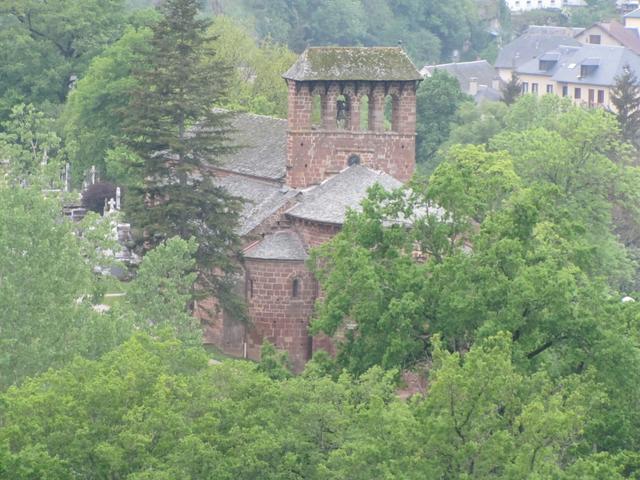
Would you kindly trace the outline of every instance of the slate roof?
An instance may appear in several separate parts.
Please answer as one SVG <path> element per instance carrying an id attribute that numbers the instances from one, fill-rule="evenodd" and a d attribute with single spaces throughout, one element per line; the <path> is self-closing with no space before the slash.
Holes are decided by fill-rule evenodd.
<path id="1" fill-rule="evenodd" d="M 485 101 L 489 101 L 496 102 L 502 100 L 502 92 L 495 89 L 489 86 L 480 85 L 478 91 L 474 97 L 475 103 L 481 103 Z"/>
<path id="2" fill-rule="evenodd" d="M 285 205 L 297 195 L 298 191 L 290 188 L 238 175 L 230 175 L 223 177 L 216 177 L 216 184 L 226 188 L 228 192 L 245 200 L 237 232 L 240 237 L 249 233 Z"/>
<path id="3" fill-rule="evenodd" d="M 221 158 L 220 163 L 217 167 L 234 172 L 274 180 L 283 180 L 286 174 L 286 140 L 287 120 L 271 117 L 246 113 L 237 113 L 232 118 L 231 125 L 234 131 L 230 136 L 230 144 L 239 147 L 237 151 Z"/>
<path id="4" fill-rule="evenodd" d="M 572 29 L 564 29 L 568 30 L 567 34 L 543 34 L 541 29 L 533 29 L 531 28 L 522 35 L 504 46 L 499 53 L 495 63 L 495 68 L 505 68 L 509 69 L 516 68 L 548 51 L 556 49 L 561 45 L 572 46 L 580 46 L 581 44 L 573 38 L 573 33 L 569 34 Z"/>
<path id="5" fill-rule="evenodd" d="M 618 22 L 613 21 L 608 23 L 601 22 L 594 25 L 590 28 L 598 27 L 610 35 L 622 45 L 632 50 L 637 54 L 640 54 L 640 37 L 636 28 L 627 28 Z"/>
<path id="6" fill-rule="evenodd" d="M 495 69 L 490 63 L 485 60 L 476 61 L 424 66 L 420 71 L 423 75 L 430 76 L 436 69 L 445 71 L 457 79 L 460 85 L 461 90 L 468 93 L 471 79 L 475 77 L 479 85 L 483 85 L 491 87 L 493 80 L 499 78 Z"/>
<path id="7" fill-rule="evenodd" d="M 552 78 L 558 82 L 583 83 L 587 85 L 594 85 L 611 86 L 615 84 L 615 77 L 622 75 L 624 67 L 628 65 L 634 72 L 640 72 L 640 57 L 627 48 L 607 45 L 584 45 L 573 53 L 560 61 L 559 65 Z M 590 65 L 599 64 L 596 69 L 584 77 L 580 77 L 581 73 L 580 65 Z"/>
<path id="8" fill-rule="evenodd" d="M 624 18 L 640 18 L 640 8 L 638 8 L 624 15 Z"/>
<path id="9" fill-rule="evenodd" d="M 570 46 L 560 45 L 556 49 L 543 53 L 537 58 L 531 59 L 520 66 L 516 70 L 518 74 L 537 75 L 541 75 L 551 77 L 558 71 L 563 62 L 572 56 L 581 47 L 575 46 Z M 555 61 L 554 65 L 547 70 L 540 70 L 540 60 L 547 61 Z"/>
<path id="10" fill-rule="evenodd" d="M 404 51 L 397 47 L 308 47 L 298 58 L 292 67 L 284 74 L 282 78 L 299 81 L 340 80 L 356 81 L 360 80 L 379 81 L 408 81 L 419 80 L 423 78 Z"/>
<path id="11" fill-rule="evenodd" d="M 543 35 L 560 35 L 569 37 L 573 37 L 579 34 L 586 29 L 582 27 L 563 27 L 559 26 L 539 25 L 529 25 L 524 33 Z"/>
<path id="12" fill-rule="evenodd" d="M 299 203 L 286 212 L 288 216 L 319 222 L 340 225 L 344 222 L 348 208 L 359 210 L 361 201 L 367 196 L 367 190 L 377 182 L 388 191 L 402 187 L 402 183 L 386 173 L 375 171 L 363 166 L 355 165 L 348 168 L 303 193 Z"/>
<path id="13" fill-rule="evenodd" d="M 269 260 L 289 260 L 302 261 L 306 260 L 308 256 L 301 238 L 293 230 L 287 230 L 273 233 L 265 236 L 262 240 L 246 249 L 243 253 L 245 258 Z"/>
<path id="14" fill-rule="evenodd" d="M 420 73 L 426 76 L 432 75 L 435 70 L 444 70 L 458 80 L 461 90 L 469 95 L 471 79 L 475 78 L 479 87 L 474 97 L 475 101 L 479 103 L 486 100 L 495 101 L 499 101 L 502 97 L 501 92 L 493 88 L 493 81 L 498 80 L 501 86 L 504 84 L 491 64 L 485 60 L 479 60 L 479 61 L 452 63 L 436 65 L 429 65 L 422 68 Z"/>

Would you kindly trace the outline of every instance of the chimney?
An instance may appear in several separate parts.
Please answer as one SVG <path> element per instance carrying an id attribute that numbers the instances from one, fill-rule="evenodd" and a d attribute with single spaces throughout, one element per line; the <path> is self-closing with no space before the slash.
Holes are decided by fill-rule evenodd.
<path id="1" fill-rule="evenodd" d="M 468 94 L 472 96 L 475 96 L 478 92 L 478 81 L 477 77 L 471 77 L 469 81 L 469 85 Z"/>
<path id="2" fill-rule="evenodd" d="M 499 77 L 495 77 L 492 81 L 492 89 L 499 91 L 501 86 L 500 83 L 500 79 Z"/>

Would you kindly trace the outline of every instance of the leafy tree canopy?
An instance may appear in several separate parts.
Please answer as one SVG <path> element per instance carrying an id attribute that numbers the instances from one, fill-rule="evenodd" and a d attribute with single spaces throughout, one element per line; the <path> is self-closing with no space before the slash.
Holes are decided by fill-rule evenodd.
<path id="1" fill-rule="evenodd" d="M 37 0 L 1 0 L 0 5 L 0 42 L 3 46 L 0 58 L 0 116 L 5 116 L 12 105 L 21 102 L 39 104 L 46 102 L 57 104 L 64 102 L 74 79 L 82 76 L 91 58 L 119 37 L 125 21 L 122 0 L 90 0 L 79 2 L 72 0 L 56 0 L 44 2 Z"/>
<path id="2" fill-rule="evenodd" d="M 375 367 L 356 380 L 344 373 L 337 379 L 312 375 L 272 380 L 251 363 L 231 361 L 209 366 L 202 349 L 187 349 L 177 341 L 138 335 L 98 361 L 76 360 L 63 370 L 51 371 L 1 395 L 0 476 L 20 480 L 34 477 L 60 479 L 78 475 L 89 478 L 175 479 L 296 478 L 316 479 L 427 478 L 560 478 L 564 479 L 595 478 L 622 479 L 622 471 L 632 471 L 636 456 L 628 451 L 616 455 L 592 454 L 585 433 L 592 421 L 591 412 L 607 401 L 592 378 L 573 376 L 557 383 L 547 375 L 523 376 L 512 362 L 509 336 L 502 334 L 474 347 L 463 358 L 435 345 L 429 397 L 405 402 L 394 396 L 394 374 Z M 600 476 L 583 477 L 589 471 L 600 472 Z"/>

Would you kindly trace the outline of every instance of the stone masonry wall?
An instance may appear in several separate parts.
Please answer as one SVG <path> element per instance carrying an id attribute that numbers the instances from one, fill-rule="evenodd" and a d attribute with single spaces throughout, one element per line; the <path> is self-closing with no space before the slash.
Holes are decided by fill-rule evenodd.
<path id="1" fill-rule="evenodd" d="M 291 187 L 302 188 L 320 183 L 330 176 L 341 171 L 348 166 L 348 160 L 351 155 L 359 155 L 360 164 L 376 170 L 383 171 L 403 182 L 408 181 L 414 173 L 415 163 L 415 136 L 399 134 L 391 132 L 352 132 L 336 130 L 337 131 L 292 131 L 288 132 L 287 182 Z"/>
<path id="2" fill-rule="evenodd" d="M 259 361 L 261 344 L 267 339 L 279 349 L 287 350 L 294 371 L 301 371 L 312 354 L 312 340 L 308 333 L 308 327 L 317 294 L 317 283 L 302 261 L 288 261 L 245 259 L 245 265 L 247 276 L 247 306 L 252 323 L 247 336 L 247 357 Z M 293 297 L 293 279 L 299 279 L 297 298 Z"/>
<path id="3" fill-rule="evenodd" d="M 362 165 L 385 172 L 404 182 L 410 179 L 415 167 L 416 82 L 299 82 L 289 81 L 289 104 L 287 158 L 287 184 L 295 188 L 318 184 L 329 176 L 340 171 L 348 166 L 348 160 L 351 155 L 359 155 Z M 368 124 L 366 130 L 361 130 L 360 119 L 361 100 L 366 96 L 368 100 Z M 321 120 L 319 127 L 312 126 L 314 96 L 320 96 Z M 348 104 L 343 125 L 338 122 L 337 100 L 342 94 Z M 389 96 L 392 106 L 391 131 L 385 131 L 385 121 L 384 117 L 385 101 Z"/>
<path id="4" fill-rule="evenodd" d="M 318 246 L 325 243 L 335 236 L 340 230 L 340 226 L 336 225 L 324 224 L 308 221 L 291 217 L 291 225 L 301 237 L 304 243 L 310 248 Z"/>

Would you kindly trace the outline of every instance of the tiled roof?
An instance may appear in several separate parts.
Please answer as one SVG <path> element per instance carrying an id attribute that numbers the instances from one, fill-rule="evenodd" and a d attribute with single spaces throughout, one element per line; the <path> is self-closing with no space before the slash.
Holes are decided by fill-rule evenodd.
<path id="1" fill-rule="evenodd" d="M 286 260 L 303 261 L 308 258 L 304 245 L 298 234 L 291 230 L 286 230 L 266 235 L 261 241 L 247 248 L 243 254 L 245 258 L 269 260 Z"/>
<path id="2" fill-rule="evenodd" d="M 363 166 L 356 165 L 350 167 L 303 193 L 299 204 L 290 209 L 286 214 L 290 216 L 318 222 L 334 224 L 342 224 L 345 219 L 346 213 L 349 208 L 359 210 L 361 201 L 367 196 L 367 190 L 376 183 L 388 190 L 400 188 L 403 184 L 386 173 L 375 171 Z"/>
<path id="3" fill-rule="evenodd" d="M 228 192 L 235 196 L 240 197 L 245 201 L 240 217 L 239 227 L 237 232 L 240 236 L 249 234 L 254 229 L 294 198 L 298 192 L 285 186 L 280 186 L 275 184 L 237 175 L 229 175 L 222 177 L 217 177 L 215 182 L 219 185 L 227 189 Z"/>
<path id="4" fill-rule="evenodd" d="M 234 131 L 230 136 L 230 144 L 239 148 L 236 152 L 224 156 L 217 167 L 237 173 L 275 180 L 281 180 L 285 177 L 286 153 L 286 137 L 287 121 L 282 119 L 247 113 L 237 113 L 232 118 L 232 127 Z"/>
<path id="5" fill-rule="evenodd" d="M 421 80 L 423 78 L 404 51 L 397 47 L 310 47 L 305 50 L 290 69 L 284 74 L 283 78 L 298 81 L 340 80 L 401 81 Z"/>

